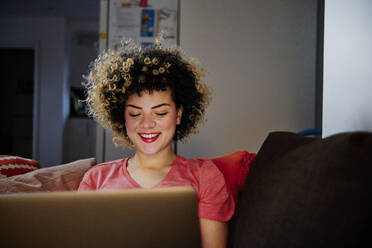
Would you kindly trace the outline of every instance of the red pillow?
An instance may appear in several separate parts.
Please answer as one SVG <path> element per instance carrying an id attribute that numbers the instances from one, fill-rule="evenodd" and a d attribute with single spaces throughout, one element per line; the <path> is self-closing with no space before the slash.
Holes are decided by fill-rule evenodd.
<path id="1" fill-rule="evenodd" d="M 40 168 L 40 165 L 38 161 L 10 155 L 0 155 L 0 178 L 10 177 L 11 176 L 23 174 Z"/>
<path id="2" fill-rule="evenodd" d="M 238 193 L 243 189 L 246 178 L 250 169 L 251 164 L 256 155 L 255 153 L 250 153 L 246 151 L 237 151 L 230 154 L 214 158 L 210 158 L 216 165 L 222 173 L 226 181 L 228 187 L 232 193 L 234 198 L 235 202 L 237 202 Z M 199 160 L 205 160 L 204 158 Z"/>

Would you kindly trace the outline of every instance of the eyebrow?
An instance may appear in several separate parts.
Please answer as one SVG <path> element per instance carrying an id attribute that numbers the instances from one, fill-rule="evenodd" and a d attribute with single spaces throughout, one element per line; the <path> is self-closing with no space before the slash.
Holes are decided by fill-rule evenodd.
<path id="1" fill-rule="evenodd" d="M 151 108 L 154 109 L 159 108 L 165 106 L 170 106 L 170 104 L 164 103 L 157 105 Z M 135 105 L 129 104 L 128 103 L 127 107 L 131 107 L 137 109 L 143 109 L 140 107 Z"/>

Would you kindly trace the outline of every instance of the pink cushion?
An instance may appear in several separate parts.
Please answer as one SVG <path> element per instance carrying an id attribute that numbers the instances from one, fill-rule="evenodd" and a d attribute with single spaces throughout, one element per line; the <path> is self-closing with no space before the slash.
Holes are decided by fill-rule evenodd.
<path id="1" fill-rule="evenodd" d="M 214 158 L 210 158 L 217 166 L 224 176 L 229 189 L 232 193 L 236 203 L 238 199 L 238 193 L 242 190 L 252 162 L 256 155 L 255 153 L 250 153 L 246 151 L 238 151 L 222 156 Z M 198 160 L 205 160 L 205 158 L 201 158 L 203 159 Z"/>
<path id="2" fill-rule="evenodd" d="M 64 191 L 77 190 L 78 187 L 83 176 L 86 171 L 96 164 L 96 158 L 89 158 L 80 160 L 79 160 L 66 164 L 39 169 L 25 174 L 13 176 L 11 177 L 0 179 L 0 194 L 4 194 L 26 192 L 34 192 L 57 191 Z"/>

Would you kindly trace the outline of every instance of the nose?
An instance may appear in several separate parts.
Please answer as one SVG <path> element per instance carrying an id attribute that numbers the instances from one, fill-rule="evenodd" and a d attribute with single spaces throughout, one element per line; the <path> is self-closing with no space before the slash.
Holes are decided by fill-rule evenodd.
<path id="1" fill-rule="evenodd" d="M 150 129 L 155 127 L 156 124 L 154 119 L 152 115 L 153 114 L 145 114 L 143 117 L 142 122 L 141 124 L 142 128 L 146 129 Z"/>

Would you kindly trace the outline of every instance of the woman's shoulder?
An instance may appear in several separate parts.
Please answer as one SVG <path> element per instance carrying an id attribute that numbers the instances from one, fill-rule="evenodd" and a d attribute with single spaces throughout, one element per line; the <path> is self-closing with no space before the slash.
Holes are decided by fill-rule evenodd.
<path id="1" fill-rule="evenodd" d="M 211 171 L 218 170 L 217 166 L 216 166 L 212 160 L 204 158 L 185 158 L 181 156 L 176 156 L 178 157 L 179 165 L 180 165 L 190 170 L 194 170 Z"/>
<path id="2" fill-rule="evenodd" d="M 124 158 L 122 159 L 121 159 L 105 162 L 98 164 L 93 167 L 89 169 L 87 173 L 94 174 L 111 171 L 117 170 L 121 168 L 123 164 L 125 164 L 128 159 L 129 158 Z"/>

